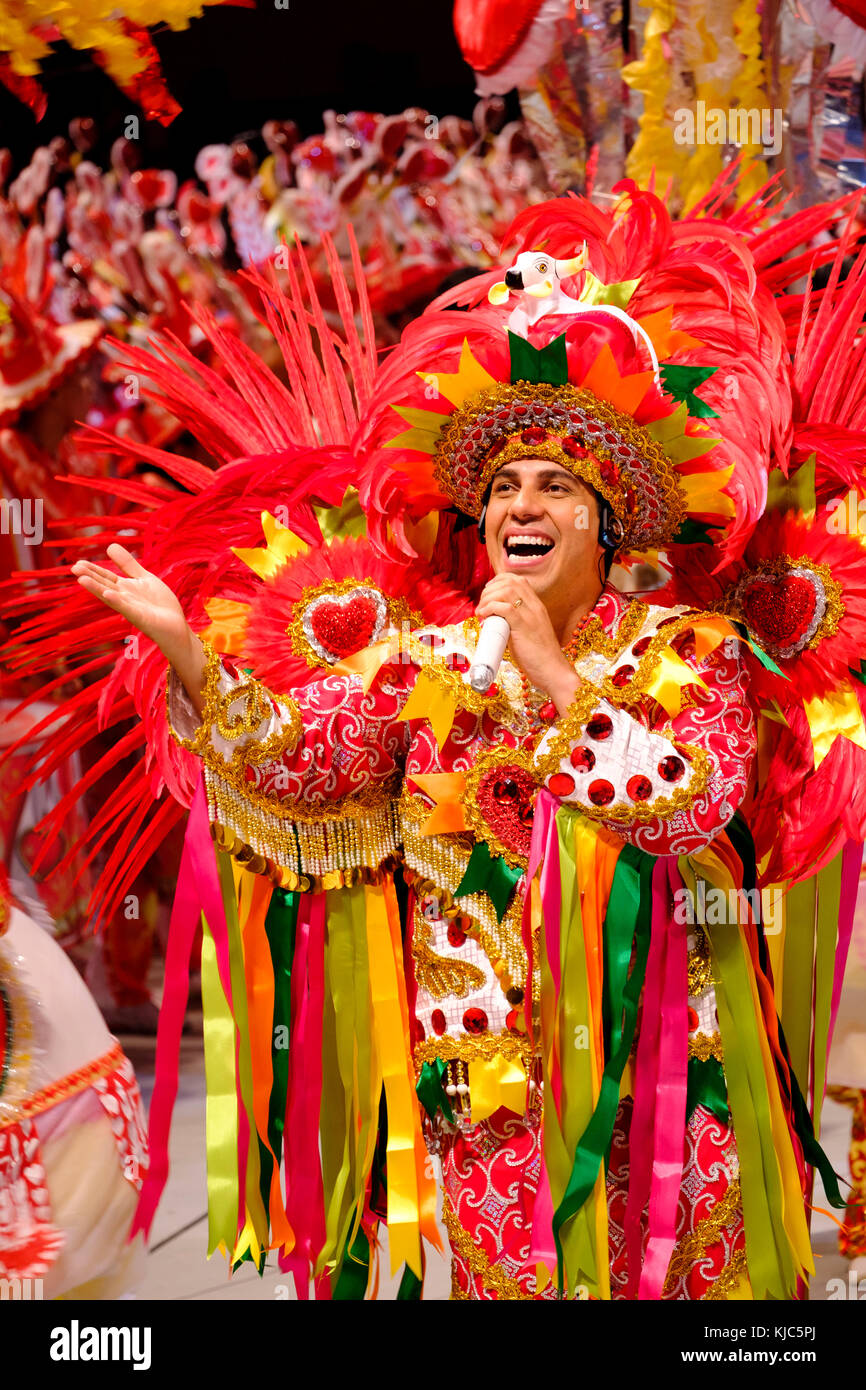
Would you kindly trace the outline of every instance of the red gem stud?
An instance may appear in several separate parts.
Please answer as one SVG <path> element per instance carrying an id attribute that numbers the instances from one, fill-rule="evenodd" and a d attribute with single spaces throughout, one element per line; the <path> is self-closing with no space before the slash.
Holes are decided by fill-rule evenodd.
<path id="1" fill-rule="evenodd" d="M 678 757 L 671 755 L 661 760 L 658 766 L 658 770 L 661 777 L 667 782 L 671 783 L 679 781 L 684 774 L 685 766 L 683 760 Z"/>
<path id="2" fill-rule="evenodd" d="M 446 1032 L 447 1025 L 444 1013 L 441 1009 L 436 1009 L 432 1012 L 431 1019 L 431 1025 L 435 1033 L 440 1036 Z"/>
<path id="3" fill-rule="evenodd" d="M 578 746 L 571 751 L 570 760 L 572 764 L 577 770 L 586 772 L 590 771 L 594 768 L 596 761 L 595 755 L 590 749 L 583 746 Z"/>
<path id="4" fill-rule="evenodd" d="M 612 784 L 606 780 L 598 779 L 591 783 L 587 790 L 587 795 L 594 806 L 607 806 L 614 800 L 615 790 Z"/>
<path id="5" fill-rule="evenodd" d="M 448 943 L 454 948 L 458 948 L 463 946 L 466 940 L 466 933 L 459 924 L 457 919 L 453 919 L 448 923 L 447 934 Z"/>
<path id="6" fill-rule="evenodd" d="M 482 1009 L 476 1008 L 470 1008 L 463 1014 L 463 1026 L 467 1033 L 474 1034 L 480 1034 L 486 1031 L 488 1026 L 488 1016 Z"/>
<path id="7" fill-rule="evenodd" d="M 607 739 L 612 735 L 613 725 L 611 718 L 603 712 L 598 712 L 592 715 L 586 726 L 586 733 L 596 741 L 602 741 Z"/>
<path id="8" fill-rule="evenodd" d="M 634 656 L 641 657 L 646 653 L 649 648 L 651 641 L 651 637 L 644 637 L 634 644 L 632 649 Z"/>
<path id="9" fill-rule="evenodd" d="M 652 783 L 646 776 L 638 775 L 629 779 L 626 789 L 629 796 L 632 800 L 640 802 L 648 800 L 652 793 Z"/>
<path id="10" fill-rule="evenodd" d="M 538 712 L 540 718 L 547 722 L 552 722 L 557 716 L 558 711 L 555 704 L 551 701 L 547 701 L 540 707 Z"/>
<path id="11" fill-rule="evenodd" d="M 616 670 L 611 679 L 615 687 L 622 688 L 627 685 L 634 673 L 635 669 L 632 665 L 624 665 Z"/>
<path id="12" fill-rule="evenodd" d="M 559 772 L 550 777 L 548 784 L 549 789 L 555 796 L 562 797 L 567 797 L 575 790 L 575 783 L 574 778 L 567 774 Z"/>

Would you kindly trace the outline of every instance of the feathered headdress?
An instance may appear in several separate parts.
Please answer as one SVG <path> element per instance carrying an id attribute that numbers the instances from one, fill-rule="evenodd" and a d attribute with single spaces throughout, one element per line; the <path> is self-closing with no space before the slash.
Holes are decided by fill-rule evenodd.
<path id="1" fill-rule="evenodd" d="M 785 445 L 790 429 L 790 391 L 783 366 L 786 330 L 770 293 L 760 285 L 744 242 L 719 224 L 674 225 L 660 200 L 628 183 L 614 211 L 607 214 L 575 198 L 559 199 L 528 210 L 515 221 L 507 239 L 522 248 L 502 280 L 471 285 L 464 292 L 465 313 L 435 305 L 407 330 L 389 361 L 367 417 L 364 441 L 367 462 L 360 490 L 368 510 L 389 517 L 398 505 L 418 520 L 424 511 L 451 507 L 477 518 L 493 472 L 516 457 L 551 458 L 588 483 L 610 506 L 620 525 L 623 552 L 632 554 L 709 540 L 724 554 L 737 553 L 763 506 L 772 451 Z"/>

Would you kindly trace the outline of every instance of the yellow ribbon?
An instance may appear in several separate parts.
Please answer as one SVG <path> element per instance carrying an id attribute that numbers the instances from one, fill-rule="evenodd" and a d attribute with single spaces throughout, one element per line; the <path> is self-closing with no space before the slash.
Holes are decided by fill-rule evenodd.
<path id="1" fill-rule="evenodd" d="M 357 675 L 361 677 L 363 689 L 365 693 L 369 690 L 378 673 L 389 658 L 396 653 L 396 642 L 390 638 L 378 642 L 360 651 L 343 658 L 332 667 L 333 671 L 338 674 Z"/>
<path id="2" fill-rule="evenodd" d="M 407 1044 L 399 998 L 400 975 L 393 951 L 383 885 L 365 885 L 366 926 L 375 1040 L 383 1075 L 388 1111 L 388 1133 L 386 1155 L 388 1182 L 388 1231 L 392 1275 L 406 1262 L 419 1279 L 423 1276 L 420 1233 L 420 1197 L 415 1158 L 414 1132 L 417 1122 L 417 1105 L 407 1071 Z"/>
<path id="3" fill-rule="evenodd" d="M 472 1117 L 473 1123 L 489 1118 L 495 1111 L 502 1107 L 522 1116 L 525 1110 L 527 1077 L 521 1064 L 508 1061 L 500 1055 L 489 1061 L 476 1061 L 472 1063 Z"/>
<path id="4" fill-rule="evenodd" d="M 866 750 L 866 731 L 860 706 L 853 688 L 849 682 L 845 682 L 839 689 L 826 697 L 819 697 L 803 702 L 813 744 L 815 768 L 819 767 L 838 736 L 847 738 L 857 746 Z"/>
<path id="5" fill-rule="evenodd" d="M 215 946 L 209 925 L 204 917 L 201 962 L 201 987 L 204 1024 L 204 1049 L 206 1080 L 206 1134 L 208 1213 L 208 1259 L 217 1249 L 228 1255 L 234 1245 L 238 1222 L 238 1168 L 237 1155 L 238 1123 L 235 1068 L 234 1024 L 220 981 Z"/>
<path id="6" fill-rule="evenodd" d="M 697 672 L 667 646 L 659 653 L 647 691 L 665 710 L 672 717 L 679 713 L 682 706 L 682 689 L 690 685 L 698 685 L 706 690 L 706 684 Z"/>
<path id="7" fill-rule="evenodd" d="M 398 718 L 405 721 L 427 719 L 432 727 L 439 749 L 443 748 L 452 728 L 458 705 L 457 697 L 448 689 L 435 680 L 429 671 L 421 669 L 411 693 Z"/>

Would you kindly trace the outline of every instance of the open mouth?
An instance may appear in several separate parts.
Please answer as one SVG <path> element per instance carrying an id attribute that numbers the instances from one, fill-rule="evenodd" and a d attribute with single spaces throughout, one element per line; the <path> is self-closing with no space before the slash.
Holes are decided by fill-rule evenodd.
<path id="1" fill-rule="evenodd" d="M 505 538 L 504 549 L 506 557 L 510 562 L 525 566 L 542 561 L 554 548 L 555 543 L 549 536 L 529 534 L 525 535 L 511 535 Z"/>

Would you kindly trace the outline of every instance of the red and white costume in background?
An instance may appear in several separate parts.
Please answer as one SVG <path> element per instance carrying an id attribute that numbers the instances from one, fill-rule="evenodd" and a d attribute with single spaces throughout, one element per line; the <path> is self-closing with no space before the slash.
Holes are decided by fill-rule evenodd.
<path id="1" fill-rule="evenodd" d="M 736 640 L 696 661 L 688 610 L 650 607 L 607 584 L 583 625 L 575 669 L 596 688 L 608 674 L 618 692 L 617 702 L 594 698 L 587 718 L 576 709 L 539 736 L 531 730 L 520 672 L 507 660 L 499 671 L 496 694 L 476 697 L 476 710 L 462 708 L 441 751 L 427 722 L 398 719 L 421 669 L 446 668 L 462 682 L 477 640 L 471 624 L 413 632 L 413 659 L 385 668 L 368 694 L 359 677 L 329 676 L 281 699 L 209 652 L 204 718 L 199 722 L 177 677 L 170 676 L 169 711 L 175 734 L 203 759 L 211 820 L 235 839 L 270 857 L 268 808 L 297 807 L 324 826 L 353 801 L 380 818 L 380 835 L 395 837 L 384 848 L 400 853 L 413 890 L 407 956 L 416 1070 L 434 1058 L 467 1063 L 499 1053 L 533 1068 L 521 1011 L 507 997 L 494 966 L 505 959 L 508 979 L 524 979 L 527 962 L 519 931 L 522 891 L 500 925 L 481 895 L 457 900 L 462 916 L 446 915 L 470 854 L 464 843 L 424 832 L 423 823 L 435 808 L 436 779 L 455 772 L 475 777 L 477 808 L 487 825 L 476 825 L 474 837 L 497 836 L 497 816 L 514 816 L 516 801 L 497 801 L 496 750 L 511 749 L 542 767 L 546 755 L 545 785 L 627 840 L 657 855 L 686 855 L 705 846 L 733 815 L 745 792 L 756 739 Z M 531 1220 L 539 1166 L 539 1115 L 536 1108 L 523 1118 L 503 1109 L 481 1123 L 453 1126 L 440 1120 L 430 1143 L 441 1154 L 446 1194 L 445 1217 L 452 1245 L 455 1298 L 535 1297 L 535 1270 L 528 1263 Z M 686 1253 L 670 1282 L 670 1297 L 704 1297 L 744 1244 L 733 1130 L 698 1105 L 689 1120 L 677 1236 Z M 671 638 L 673 647 L 705 683 L 673 719 L 644 691 L 660 641 Z M 622 1232 L 630 1102 L 623 1100 L 615 1132 L 609 1181 L 613 1291 L 623 1296 L 627 1265 Z M 690 1051 L 721 1056 L 712 984 L 690 999 Z M 705 1216 L 721 1200 L 723 1216 L 708 1233 Z M 424 654 L 433 649 L 438 665 L 424 666 Z M 249 816 L 253 803 L 258 834 L 251 834 Z"/>
<path id="2" fill-rule="evenodd" d="M 49 933 L 4 897 L 0 901 L 0 1143 L 0 1278 L 41 1281 L 41 1297 L 115 1298 L 129 1291 L 139 1276 L 143 1251 L 140 1241 L 127 1245 L 127 1236 L 147 1165 L 146 1132 L 138 1087 L 131 1064 L 108 1029 L 77 971 Z"/>

